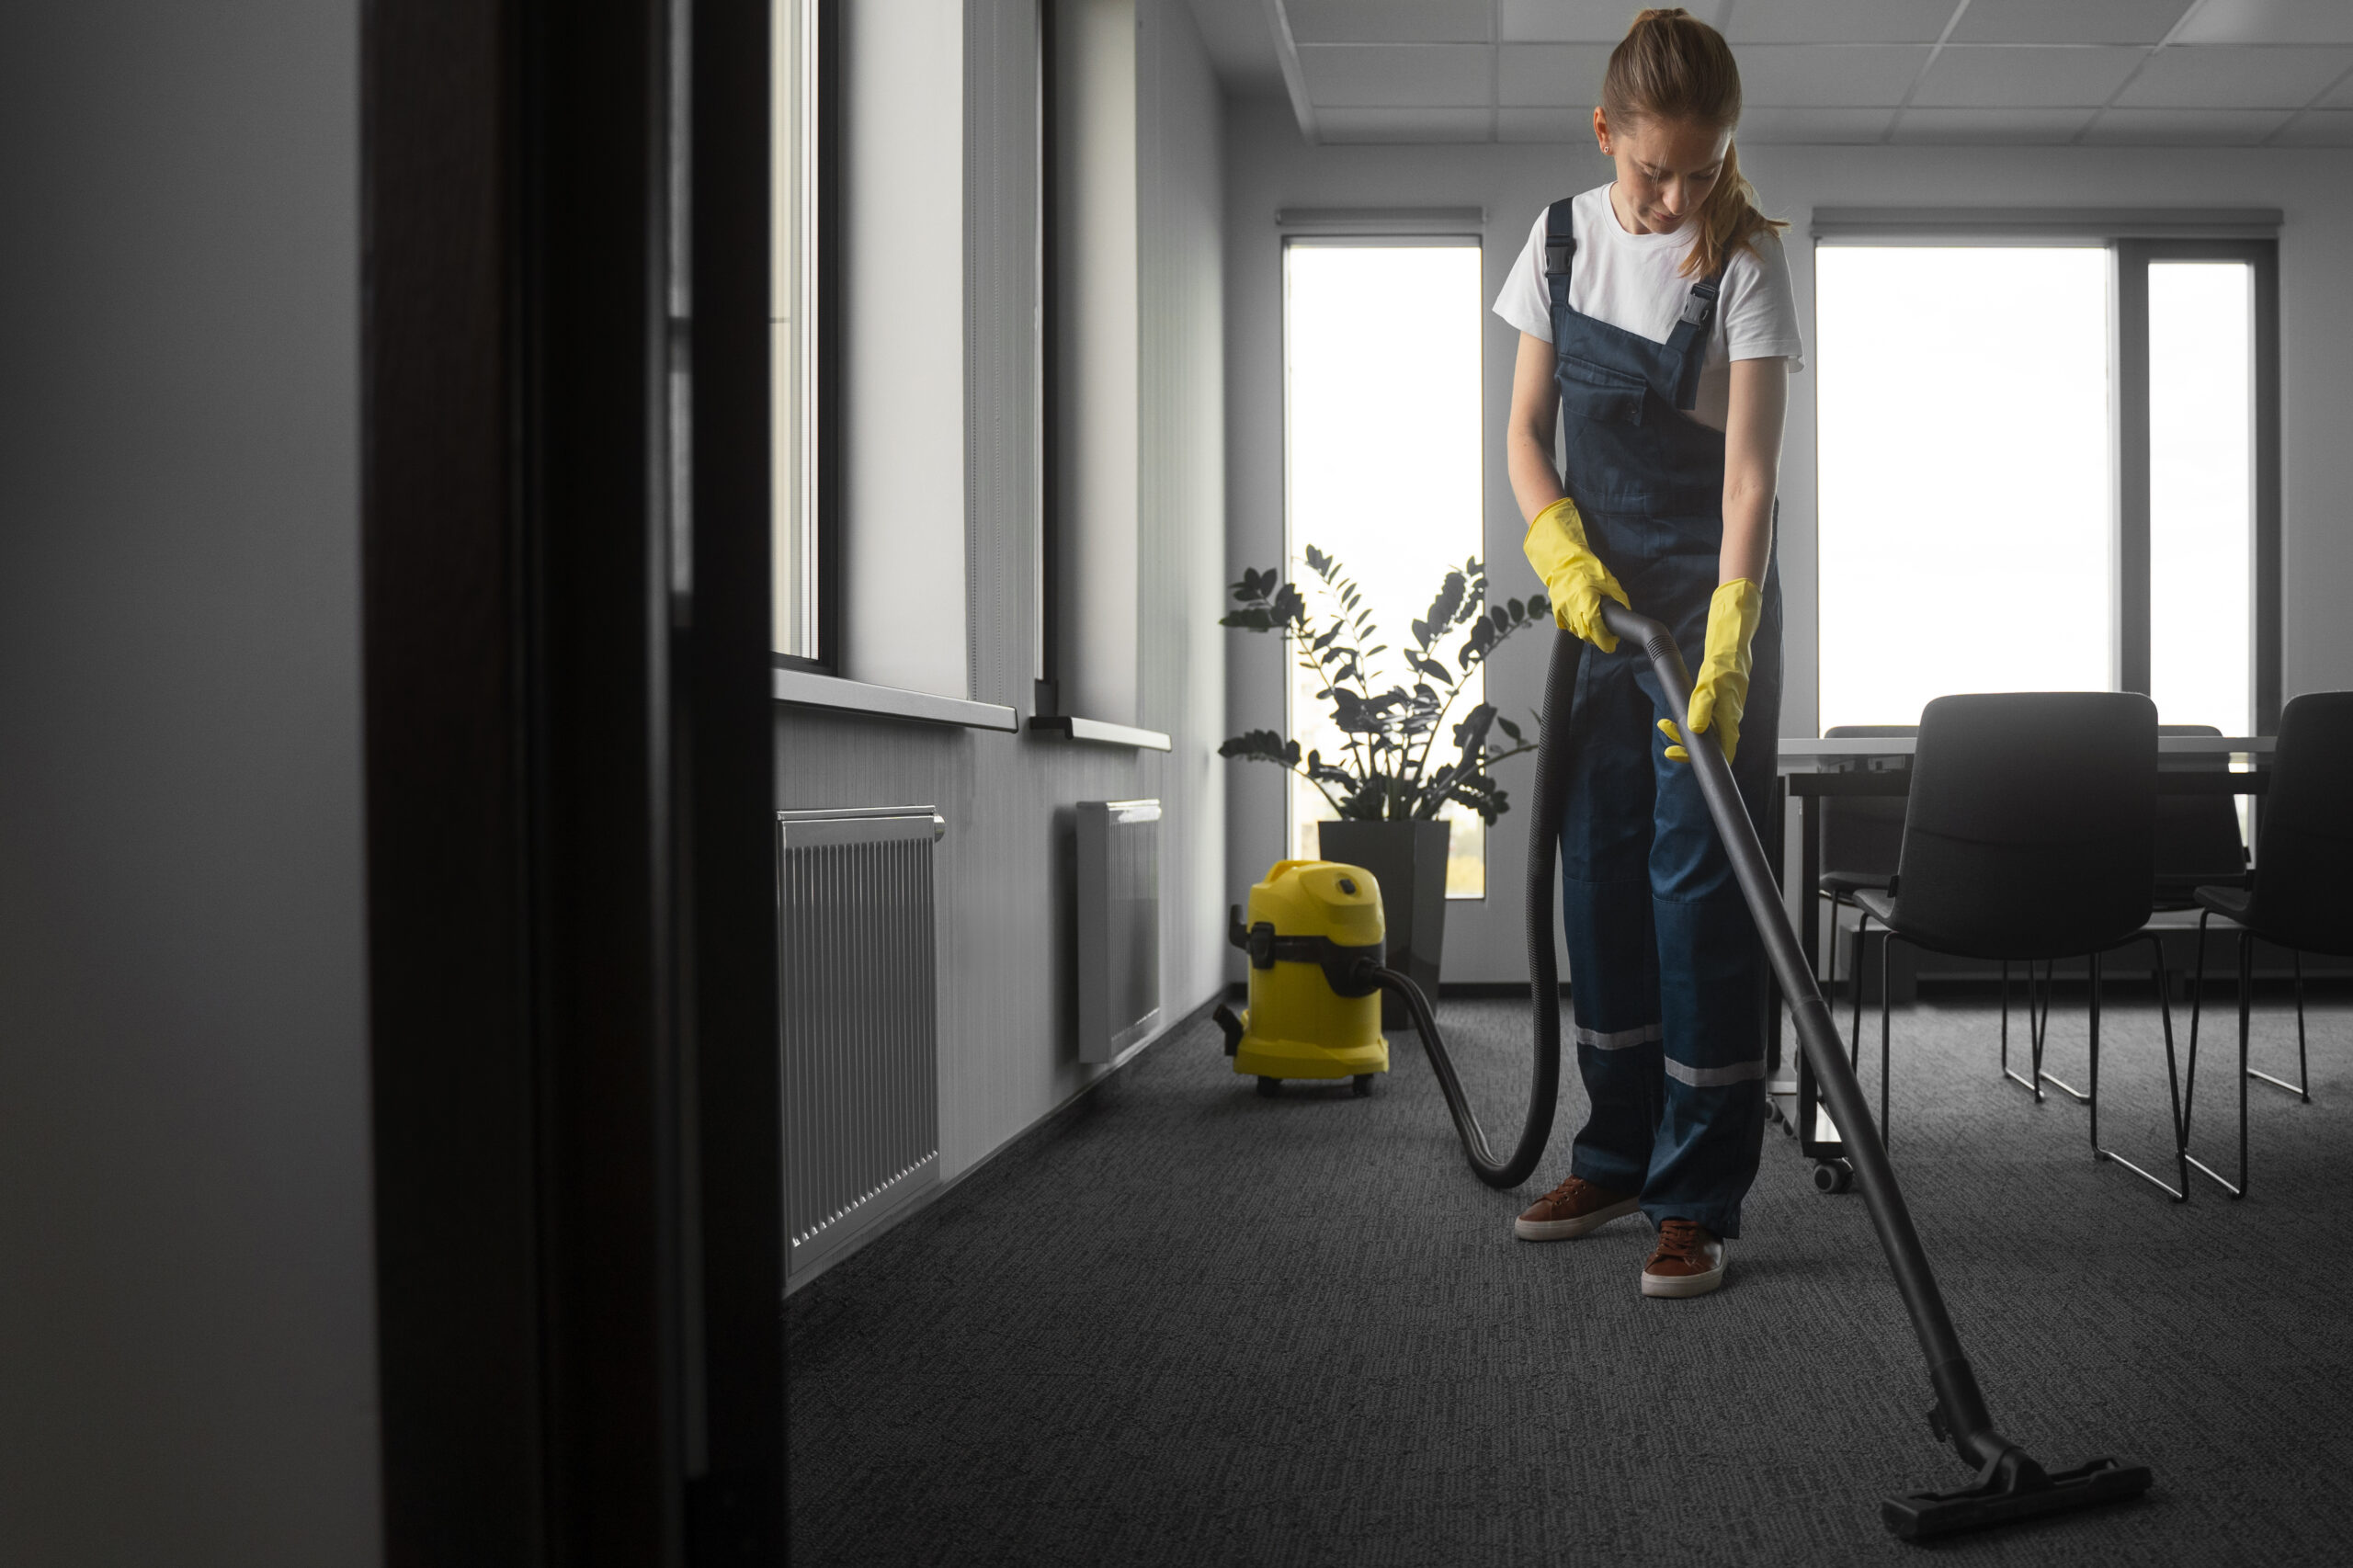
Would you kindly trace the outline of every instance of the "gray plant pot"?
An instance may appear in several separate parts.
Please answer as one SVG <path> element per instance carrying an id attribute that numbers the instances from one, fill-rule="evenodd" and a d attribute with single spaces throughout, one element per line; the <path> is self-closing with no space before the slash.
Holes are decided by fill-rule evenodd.
<path id="1" fill-rule="evenodd" d="M 1444 938 L 1447 869 L 1450 827 L 1447 822 L 1362 822 L 1329 821 L 1319 824 L 1319 852 L 1324 859 L 1359 867 L 1371 874 L 1380 887 L 1383 908 L 1388 967 L 1408 975 L 1435 1004 L 1439 982 Z M 1411 1016 L 1398 997 L 1383 994 L 1382 1029 L 1411 1029 Z"/>

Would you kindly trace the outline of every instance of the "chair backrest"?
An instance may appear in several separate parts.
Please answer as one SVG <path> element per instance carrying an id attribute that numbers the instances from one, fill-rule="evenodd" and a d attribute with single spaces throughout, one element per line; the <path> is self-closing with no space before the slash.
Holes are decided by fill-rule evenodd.
<path id="1" fill-rule="evenodd" d="M 2238 885 L 2245 878 L 2246 858 L 2234 795 L 2183 795 L 2159 792 L 2155 803 L 2155 874 L 2159 895 L 2186 901 L 2190 891 L 2200 885 Z M 2161 760 L 2160 767 L 2167 771 L 2227 772 L 2230 758 L 2218 754 Z M 2216 725 L 2159 724 L 2159 737 L 2177 735 L 2220 736 L 2222 733 Z"/>
<path id="2" fill-rule="evenodd" d="M 2302 695 L 2289 702 L 2281 716 L 2268 790 L 2260 806 L 2258 855 L 2246 923 L 2262 936 L 2304 950 L 2353 955 L 2353 691 Z"/>
<path id="3" fill-rule="evenodd" d="M 1896 871 L 1906 802 L 1900 797 L 1829 797 L 1821 800 L 1822 864 L 1824 870 L 1887 877 Z M 1824 738 L 1877 738 L 1917 736 L 1918 725 L 1834 725 L 1824 731 Z"/>
<path id="4" fill-rule="evenodd" d="M 2056 692 L 1948 696 L 1930 701 L 1923 714 L 1893 902 L 1897 926 L 1932 949 L 1994 959 L 2058 958 L 2098 951 L 2127 939 L 2146 921 L 2152 906 L 2157 717 L 2149 698 L 2135 693 Z"/>

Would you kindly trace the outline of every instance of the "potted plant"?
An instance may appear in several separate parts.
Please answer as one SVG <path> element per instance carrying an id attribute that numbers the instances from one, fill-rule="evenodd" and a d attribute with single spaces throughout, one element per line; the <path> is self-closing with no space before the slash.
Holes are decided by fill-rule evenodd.
<path id="1" fill-rule="evenodd" d="M 1410 640 L 1393 651 L 1407 677 L 1395 681 L 1381 656 L 1392 653 L 1338 559 L 1311 545 L 1304 551 L 1316 604 L 1274 570 L 1247 570 L 1231 590 L 1238 606 L 1221 625 L 1285 637 L 1347 742 L 1344 753 L 1331 758 L 1270 729 L 1251 730 L 1222 742 L 1220 756 L 1279 765 L 1310 781 L 1340 819 L 1319 824 L 1320 855 L 1371 871 L 1382 892 L 1389 962 L 1435 997 L 1442 956 L 1449 826 L 1438 814 L 1449 801 L 1467 806 L 1491 824 L 1508 809 L 1507 794 L 1487 768 L 1536 745 L 1518 725 L 1483 700 L 1449 722 L 1468 680 L 1505 640 L 1550 618 L 1544 595 L 1486 606 L 1484 568 L 1475 557 L 1446 574 L 1426 616 L 1410 623 Z M 1384 995 L 1384 1028 L 1405 1027 L 1402 1005 Z M 1440 735 L 1450 736 L 1457 753 L 1450 760 L 1432 757 Z M 1507 748 L 1489 750 L 1490 730 L 1502 733 Z M 1459 632 L 1463 638 L 1449 657 L 1446 643 Z"/>

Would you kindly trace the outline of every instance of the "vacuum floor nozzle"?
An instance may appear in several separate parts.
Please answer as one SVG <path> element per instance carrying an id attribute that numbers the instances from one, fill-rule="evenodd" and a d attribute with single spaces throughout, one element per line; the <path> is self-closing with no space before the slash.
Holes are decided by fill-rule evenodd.
<path id="1" fill-rule="evenodd" d="M 1970 1486 L 1945 1492 L 1920 1492 L 1887 1499 L 1882 1506 L 1882 1519 L 1892 1533 L 1903 1540 L 1923 1540 L 2138 1497 L 2152 1485 L 2150 1468 L 2103 1458 L 2067 1471 L 2050 1473 L 2014 1449 L 1995 1460 Z"/>

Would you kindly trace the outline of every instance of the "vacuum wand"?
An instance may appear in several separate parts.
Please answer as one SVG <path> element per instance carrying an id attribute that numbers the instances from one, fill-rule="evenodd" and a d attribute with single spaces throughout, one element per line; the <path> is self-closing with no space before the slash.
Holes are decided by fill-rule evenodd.
<path id="1" fill-rule="evenodd" d="M 2101 1459 L 2065 1472 L 2050 1472 L 1996 1433 L 1894 1177 L 1879 1132 L 1783 904 L 1779 887 L 1715 734 L 1692 734 L 1687 711 L 1692 679 L 1666 628 L 1608 600 L 1601 612 L 1608 631 L 1641 646 L 1658 677 L 1706 802 L 1791 1013 L 1794 1028 L 1857 1174 L 1862 1196 L 1927 1360 L 1937 1403 L 1929 1417 L 1932 1430 L 1978 1472 L 1973 1485 L 1955 1492 L 1915 1494 L 1887 1500 L 1881 1511 L 1891 1531 L 1910 1540 L 2136 1495 L 2152 1483 L 2149 1470 Z M 1551 753 L 1555 737 L 1547 728 L 1545 752 Z"/>

